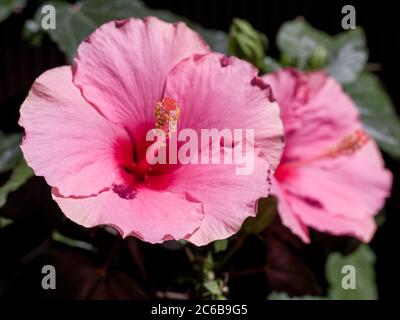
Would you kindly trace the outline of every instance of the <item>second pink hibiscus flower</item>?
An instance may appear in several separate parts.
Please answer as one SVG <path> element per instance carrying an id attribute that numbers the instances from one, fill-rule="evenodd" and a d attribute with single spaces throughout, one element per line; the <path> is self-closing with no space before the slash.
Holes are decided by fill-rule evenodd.
<path id="1" fill-rule="evenodd" d="M 366 242 L 371 239 L 376 228 L 374 216 L 384 204 L 386 198 L 390 194 L 391 184 L 391 173 L 385 169 L 383 160 L 375 143 L 363 132 L 357 109 L 353 102 L 343 91 L 339 83 L 324 72 L 303 73 L 292 69 L 288 69 L 264 76 L 264 80 L 271 85 L 280 105 L 285 129 L 285 150 L 280 164 L 273 179 L 272 193 L 278 197 L 278 208 L 283 223 L 306 242 L 310 241 L 308 227 L 335 235 L 349 235 L 354 236 Z"/>

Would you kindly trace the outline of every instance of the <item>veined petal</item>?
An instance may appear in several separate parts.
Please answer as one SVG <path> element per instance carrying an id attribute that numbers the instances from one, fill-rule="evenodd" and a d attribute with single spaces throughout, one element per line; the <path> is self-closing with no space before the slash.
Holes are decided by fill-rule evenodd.
<path id="1" fill-rule="evenodd" d="M 82 90 L 83 96 L 97 108 L 107 119 L 120 124 L 127 128 L 133 136 L 144 126 L 154 127 L 154 109 L 157 102 L 161 100 L 166 78 L 170 70 L 183 59 L 197 53 L 204 53 L 209 51 L 208 47 L 198 34 L 191 30 L 183 23 L 170 24 L 153 17 L 149 17 L 143 20 L 131 18 L 125 20 L 108 22 L 97 29 L 79 46 L 74 67 L 74 83 Z"/>
<path id="2" fill-rule="evenodd" d="M 199 227 L 204 217 L 204 213 L 201 203 L 183 193 L 179 194 L 174 194 L 169 192 L 157 191 L 145 188 L 131 189 L 121 193 L 119 189 L 114 187 L 101 193 L 96 196 L 83 198 L 69 198 L 61 197 L 55 192 L 53 192 L 53 198 L 58 204 L 67 217 L 76 222 L 86 227 L 93 227 L 99 225 L 109 225 L 115 227 L 121 234 L 124 237 L 132 235 L 142 240 L 152 243 L 160 243 L 167 240 L 174 240 L 185 239 L 191 236 Z"/>
<path id="3" fill-rule="evenodd" d="M 284 154 L 275 176 L 277 188 L 273 190 L 278 197 L 280 214 L 283 220 L 288 218 L 288 212 L 302 224 L 321 231 L 337 235 L 351 235 L 368 242 L 372 237 L 376 228 L 373 217 L 382 207 L 390 192 L 392 181 L 391 173 L 386 169 L 377 145 L 363 133 L 357 109 L 350 98 L 333 78 L 322 72 L 303 73 L 289 69 L 265 76 L 265 81 L 271 84 L 281 106 L 286 136 L 286 144 Z M 297 234 L 300 235 L 292 220 L 286 224 Z"/>
<path id="4" fill-rule="evenodd" d="M 245 219 L 250 216 L 256 216 L 258 199 L 269 195 L 270 182 L 269 184 L 270 172 L 268 162 L 264 159 L 257 157 L 255 159 L 253 172 L 249 175 L 236 175 L 236 165 L 221 164 L 209 165 L 183 165 L 178 169 L 169 174 L 169 184 L 168 191 L 176 193 L 187 191 L 193 197 L 199 200 L 203 205 L 205 217 L 199 229 L 187 240 L 199 246 L 207 244 L 218 239 L 224 239 L 238 232 Z"/>
<path id="5" fill-rule="evenodd" d="M 64 66 L 47 71 L 36 80 L 31 89 L 28 96 L 21 107 L 19 124 L 25 129 L 25 136 L 21 147 L 28 165 L 35 171 L 36 175 L 44 176 L 49 185 L 57 188 L 60 193 L 65 196 L 86 196 L 96 194 L 102 190 L 111 186 L 118 176 L 118 158 L 123 156 L 119 151 L 124 150 L 129 154 L 129 137 L 127 133 L 104 118 L 89 104 L 83 98 L 79 90 L 72 82 L 72 74 L 70 66 Z M 128 149 L 120 147 L 127 144 Z"/>
<path id="6" fill-rule="evenodd" d="M 196 55 L 183 61 L 175 68 L 170 73 L 167 80 L 164 96 L 174 97 L 179 103 L 181 111 L 178 129 L 190 128 L 195 130 L 200 134 L 201 129 L 229 129 L 254 130 L 254 144 L 260 154 L 266 157 L 272 170 L 278 165 L 283 149 L 283 128 L 278 104 L 274 101 L 270 87 L 261 79 L 257 77 L 257 69 L 245 61 L 232 57 L 227 57 L 221 54 L 212 53 L 204 55 Z"/>
<path id="7" fill-rule="evenodd" d="M 294 214 L 290 204 L 284 191 L 281 187 L 280 183 L 273 177 L 272 180 L 271 192 L 278 200 L 278 211 L 281 218 L 282 224 L 289 228 L 293 233 L 301 238 L 305 243 L 309 243 L 310 239 L 308 229 L 306 225 Z"/>

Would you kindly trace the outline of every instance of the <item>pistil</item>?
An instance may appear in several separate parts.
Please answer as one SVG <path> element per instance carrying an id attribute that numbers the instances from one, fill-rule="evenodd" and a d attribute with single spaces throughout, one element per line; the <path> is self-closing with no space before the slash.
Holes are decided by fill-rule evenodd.
<path id="1" fill-rule="evenodd" d="M 159 144 L 159 148 L 155 150 L 153 154 L 146 156 L 136 164 L 133 164 L 132 168 L 130 168 L 135 175 L 139 180 L 143 180 L 147 174 L 153 170 L 154 166 L 151 160 L 157 156 L 161 149 L 167 147 L 167 142 L 171 135 L 175 133 L 177 129 L 177 125 L 180 115 L 180 109 L 178 105 L 177 101 L 171 98 L 165 98 L 160 102 L 156 102 L 155 115 L 156 120 L 155 127 L 155 134 L 158 139 L 162 139 L 161 143 Z"/>

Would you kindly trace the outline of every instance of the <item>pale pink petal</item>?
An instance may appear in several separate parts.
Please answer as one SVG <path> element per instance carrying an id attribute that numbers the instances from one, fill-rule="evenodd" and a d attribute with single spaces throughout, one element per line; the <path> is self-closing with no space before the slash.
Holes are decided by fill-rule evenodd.
<path id="1" fill-rule="evenodd" d="M 306 243 L 310 242 L 309 234 L 307 226 L 293 213 L 292 209 L 285 193 L 282 189 L 279 182 L 273 177 L 272 180 L 271 192 L 278 200 L 277 208 L 281 219 L 282 223 L 291 230 L 294 234 L 298 236 Z"/>
<path id="2" fill-rule="evenodd" d="M 208 47 L 198 34 L 191 30 L 182 22 L 172 24 L 164 22 L 154 17 L 148 17 L 143 20 L 132 18 L 121 21 L 111 21 L 98 28 L 79 46 L 75 62 L 74 82 L 82 91 L 85 98 L 89 101 L 108 119 L 121 124 L 134 134 L 142 126 L 154 126 L 154 111 L 156 103 L 161 100 L 167 74 L 177 63 L 195 53 L 204 53 L 209 51 Z"/>
<path id="3" fill-rule="evenodd" d="M 293 69 L 286 69 L 286 72 L 278 71 L 274 73 L 269 73 L 261 77 L 265 82 L 271 86 L 274 98 L 281 103 L 279 105 L 290 106 L 296 95 L 297 83 L 297 72 Z M 283 108 L 281 107 L 281 115 L 284 120 L 291 116 L 291 108 L 287 107 Z M 285 128 L 288 125 L 284 123 Z"/>
<path id="4" fill-rule="evenodd" d="M 291 205 L 295 214 L 302 223 L 319 231 L 335 235 L 346 235 L 355 237 L 364 242 L 369 242 L 372 238 L 376 229 L 376 225 L 373 217 L 359 219 L 334 215 L 323 208 L 313 205 L 304 199 L 299 198 L 294 195 L 288 195 L 287 200 Z"/>
<path id="5" fill-rule="evenodd" d="M 288 160 L 308 159 L 319 154 L 316 152 L 321 152 L 336 145 L 341 139 L 360 128 L 359 115 L 356 107 L 352 101 L 343 91 L 339 83 L 322 71 L 307 73 L 303 73 L 290 69 L 265 76 L 264 80 L 271 85 L 281 107 L 285 130 L 285 141 L 286 145 L 284 156 Z"/>
<path id="6" fill-rule="evenodd" d="M 55 192 L 53 192 L 53 198 L 58 204 L 68 218 L 86 227 L 93 227 L 99 225 L 109 225 L 117 228 L 123 237 L 131 235 L 151 243 L 159 243 L 168 240 L 176 240 L 188 238 L 194 232 L 199 228 L 204 217 L 202 206 L 198 201 L 184 193 L 178 194 L 144 188 L 121 190 L 121 185 L 103 192 L 96 196 L 84 198 L 67 198 L 61 197 Z"/>
<path id="7" fill-rule="evenodd" d="M 95 194 L 111 185 L 118 175 L 118 157 L 123 156 L 117 153 L 121 150 L 120 146 L 128 143 L 129 137 L 126 132 L 111 124 L 83 99 L 78 88 L 73 85 L 71 69 L 68 65 L 47 71 L 36 80 L 21 108 L 19 124 L 25 129 L 25 137 L 21 147 L 28 165 L 34 169 L 36 175 L 44 176 L 49 185 L 55 187 L 65 196 L 73 195 L 84 196 Z"/>
<path id="8" fill-rule="evenodd" d="M 224 164 L 216 165 L 185 165 L 176 170 L 169 175 L 170 184 L 167 189 L 172 192 L 187 192 L 192 196 L 202 202 L 204 210 L 205 216 L 204 220 L 199 230 L 192 235 L 188 240 L 197 245 L 205 245 L 214 240 L 227 238 L 237 232 L 247 217 L 256 215 L 257 205 L 257 199 L 269 196 L 269 166 L 266 160 L 261 158 L 255 158 L 254 169 L 251 175 L 237 175 L 235 169 L 236 165 L 228 165 Z"/>
<path id="9" fill-rule="evenodd" d="M 371 141 L 352 156 L 342 155 L 342 161 L 335 162 L 329 159 L 321 161 L 315 162 L 312 165 L 302 166 L 294 170 L 290 178 L 283 182 L 287 191 L 298 196 L 313 202 L 317 203 L 334 216 L 340 216 L 343 218 L 357 219 L 368 218 L 374 215 L 381 209 L 390 193 L 392 177 L 390 172 L 386 170 L 378 148 L 373 141 Z"/>
<path id="10" fill-rule="evenodd" d="M 273 99 L 270 87 L 257 77 L 258 70 L 245 61 L 232 57 L 226 57 L 221 54 L 212 53 L 204 55 L 196 55 L 183 61 L 171 71 L 168 77 L 164 97 L 170 97 L 178 101 L 181 109 L 181 114 L 177 129 L 189 128 L 194 129 L 198 132 L 202 129 L 243 129 L 254 129 L 255 145 L 268 160 L 272 170 L 278 165 L 283 149 L 283 128 L 280 116 L 279 106 Z"/>

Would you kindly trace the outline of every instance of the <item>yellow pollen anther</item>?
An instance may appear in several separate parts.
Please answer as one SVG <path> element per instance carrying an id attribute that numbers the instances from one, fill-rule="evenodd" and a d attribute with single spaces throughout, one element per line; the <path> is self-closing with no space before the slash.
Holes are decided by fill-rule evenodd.
<path id="1" fill-rule="evenodd" d="M 335 157 L 341 155 L 351 155 L 363 147 L 369 140 L 368 136 L 365 132 L 361 130 L 357 130 L 356 132 L 343 138 L 336 147 L 328 150 L 324 155 L 326 157 Z"/>
<path id="2" fill-rule="evenodd" d="M 162 101 L 157 103 L 155 111 L 156 121 L 155 128 L 161 130 L 168 136 L 169 136 L 176 131 L 177 127 L 177 123 L 179 119 L 180 115 L 180 109 L 177 102 L 173 99 L 169 98 L 164 98 Z"/>
<path id="3" fill-rule="evenodd" d="M 334 158 L 345 155 L 346 156 L 351 156 L 359 150 L 369 141 L 369 137 L 363 130 L 358 130 L 351 134 L 345 137 L 335 146 L 326 150 L 326 151 L 319 155 L 311 158 L 294 161 L 284 164 L 285 167 L 297 167 L 309 164 L 316 161 L 321 160 L 328 158 Z"/>

